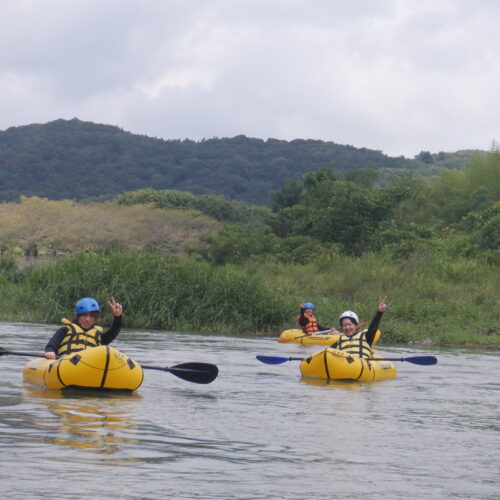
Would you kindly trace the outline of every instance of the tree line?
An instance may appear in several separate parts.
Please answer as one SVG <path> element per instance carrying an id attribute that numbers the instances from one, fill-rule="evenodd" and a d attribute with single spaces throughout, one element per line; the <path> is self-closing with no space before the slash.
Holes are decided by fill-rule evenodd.
<path id="1" fill-rule="evenodd" d="M 369 169 L 339 175 L 326 168 L 307 173 L 300 180 L 290 181 L 274 196 L 272 208 L 229 200 L 217 195 L 195 195 L 184 191 L 143 189 L 118 195 L 112 201 L 83 204 L 67 200 L 56 201 L 35 197 L 21 197 L 20 202 L 0 203 L 0 252 L 19 247 L 27 254 L 39 251 L 74 253 L 85 251 L 109 252 L 115 250 L 146 251 L 164 251 L 174 255 L 195 255 L 213 264 L 242 263 L 250 260 L 270 258 L 280 262 L 303 264 L 315 260 L 318 256 L 339 253 L 345 255 L 358 256 L 371 252 L 385 252 L 393 258 L 406 258 L 421 248 L 444 251 L 452 255 L 472 256 L 497 262 L 500 243 L 500 153 L 494 151 L 486 155 L 475 156 L 468 168 L 456 171 L 445 171 L 432 182 L 409 175 L 384 186 L 378 185 L 374 171 Z"/>
<path id="2" fill-rule="evenodd" d="M 274 139 L 263 140 L 241 136 L 230 138 L 213 138 L 196 142 L 191 140 L 165 140 L 128 133 L 117 127 L 91 123 L 73 119 L 10 128 L 0 133 L 0 201 L 17 201 L 20 195 L 41 197 L 54 200 L 71 199 L 79 201 L 97 201 L 108 200 L 119 194 L 144 188 L 180 190 L 198 194 L 214 194 L 230 199 L 261 205 L 269 205 L 275 193 L 281 190 L 285 179 L 298 180 L 306 173 L 326 168 L 338 174 L 346 174 L 359 169 L 371 168 L 377 171 L 381 184 L 390 182 L 391 176 L 403 176 L 410 172 L 419 177 L 432 176 L 444 169 L 460 169 L 469 161 L 473 152 L 439 153 L 422 152 L 413 159 L 402 157 L 390 157 L 379 151 L 316 140 L 300 140 L 286 141 Z"/>
<path id="3" fill-rule="evenodd" d="M 358 256 L 371 252 L 384 252 L 392 259 L 409 258 L 414 252 L 423 251 L 447 253 L 451 257 L 462 256 L 479 258 L 489 262 L 500 263 L 500 152 L 493 151 L 489 154 L 474 157 L 469 167 L 458 171 L 445 171 L 432 182 L 411 176 L 398 179 L 386 187 L 340 177 L 325 169 L 308 173 L 299 181 L 290 182 L 275 196 L 272 213 L 267 220 L 269 228 L 249 230 L 234 225 L 225 227 L 223 231 L 206 236 L 210 244 L 202 250 L 208 260 L 216 263 L 239 262 L 267 255 L 289 262 L 306 263 L 321 254 L 336 253 Z"/>

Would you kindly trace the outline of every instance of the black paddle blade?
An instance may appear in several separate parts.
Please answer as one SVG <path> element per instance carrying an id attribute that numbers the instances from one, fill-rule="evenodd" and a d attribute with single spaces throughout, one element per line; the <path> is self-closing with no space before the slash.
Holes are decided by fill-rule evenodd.
<path id="1" fill-rule="evenodd" d="M 436 357 L 432 356 L 411 356 L 413 357 L 393 358 L 373 358 L 373 361 L 394 361 L 409 362 L 414 364 L 423 365 L 435 365 L 438 361 Z"/>
<path id="2" fill-rule="evenodd" d="M 194 383 L 205 384 L 211 383 L 218 375 L 218 367 L 212 364 L 196 362 L 187 362 L 165 369 L 180 378 Z"/>

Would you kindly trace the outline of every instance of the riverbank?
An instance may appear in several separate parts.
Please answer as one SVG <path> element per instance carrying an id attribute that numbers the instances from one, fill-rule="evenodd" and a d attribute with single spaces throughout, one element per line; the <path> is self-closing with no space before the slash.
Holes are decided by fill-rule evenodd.
<path id="1" fill-rule="evenodd" d="M 136 328 L 259 336 L 279 335 L 282 330 L 296 327 L 295 318 L 299 311 L 299 304 L 305 300 L 314 302 L 319 323 L 329 326 L 337 326 L 339 313 L 347 308 L 356 311 L 362 321 L 369 322 L 376 311 L 378 297 L 387 295 L 389 307 L 382 320 L 383 343 L 475 347 L 499 349 L 500 343 L 498 267 L 466 259 L 440 259 L 438 255 L 416 255 L 398 263 L 381 255 L 370 254 L 354 258 L 334 255 L 305 266 L 258 262 L 241 265 L 214 266 L 194 259 L 173 259 L 161 254 L 117 254 L 105 256 L 85 255 L 62 257 L 45 267 L 30 266 L 20 270 L 12 260 L 0 259 L 0 320 L 7 321 L 57 324 L 61 317 L 71 317 L 74 303 L 80 297 L 93 296 L 103 305 L 111 294 L 125 305 L 125 327 Z M 104 305 L 102 323 L 106 324 L 110 317 Z"/>

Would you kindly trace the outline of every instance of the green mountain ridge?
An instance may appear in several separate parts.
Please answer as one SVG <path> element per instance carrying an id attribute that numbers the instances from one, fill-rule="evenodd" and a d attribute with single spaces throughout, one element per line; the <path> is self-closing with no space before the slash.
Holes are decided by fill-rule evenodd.
<path id="1" fill-rule="evenodd" d="M 327 167 L 335 173 L 342 174 L 361 168 L 371 167 L 377 171 L 382 182 L 389 176 L 401 176 L 411 172 L 417 176 L 431 176 L 444 168 L 459 169 L 468 164 L 471 156 L 481 151 L 466 151 L 433 154 L 422 152 L 413 159 L 402 157 L 390 157 L 379 151 L 322 141 L 297 139 L 292 141 L 272 139 L 262 140 L 241 135 L 230 138 L 213 138 L 197 142 L 192 140 L 165 140 L 127 132 L 115 126 L 74 120 L 57 120 L 44 124 L 34 124 L 9 128 L 0 132 L 0 201 L 16 201 L 20 195 L 45 197 L 53 200 L 72 199 L 77 201 L 109 199 L 124 192 L 145 188 L 182 190 L 197 194 L 217 194 L 229 199 L 264 205 L 269 204 L 274 193 L 282 188 L 284 181 L 301 178 L 305 173 Z"/>

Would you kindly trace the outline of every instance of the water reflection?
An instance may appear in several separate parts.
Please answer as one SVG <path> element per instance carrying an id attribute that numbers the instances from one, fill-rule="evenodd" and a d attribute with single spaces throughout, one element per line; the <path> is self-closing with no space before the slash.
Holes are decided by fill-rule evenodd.
<path id="1" fill-rule="evenodd" d="M 343 381 L 339 380 L 325 379 L 309 377 L 301 377 L 300 382 L 307 385 L 320 387 L 327 386 L 332 389 L 343 390 L 353 392 L 360 392 L 364 386 L 369 385 L 364 383 L 349 381 Z M 369 383 L 373 385 L 373 382 Z"/>
<path id="2" fill-rule="evenodd" d="M 23 396 L 32 402 L 32 426 L 40 431 L 44 442 L 62 446 L 72 447 L 89 452 L 104 454 L 111 454 L 119 451 L 122 446 L 137 442 L 136 434 L 138 426 L 133 417 L 126 411 L 127 403 L 133 402 L 135 406 L 142 396 L 132 393 L 105 393 L 97 391 L 57 390 L 44 389 L 25 385 L 23 389 Z"/>

